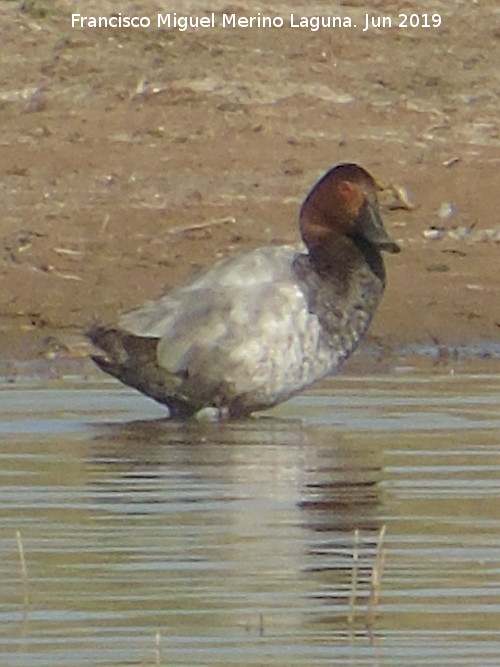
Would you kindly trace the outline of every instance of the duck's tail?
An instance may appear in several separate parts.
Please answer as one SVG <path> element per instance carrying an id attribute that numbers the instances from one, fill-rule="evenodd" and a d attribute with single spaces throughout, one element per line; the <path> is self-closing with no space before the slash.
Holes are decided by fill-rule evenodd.
<path id="1" fill-rule="evenodd" d="M 176 390 L 180 382 L 179 378 L 167 373 L 158 366 L 156 351 L 159 339 L 137 336 L 116 327 L 108 326 L 96 321 L 87 329 L 86 334 L 90 341 L 105 353 L 90 356 L 93 360 L 102 370 L 118 379 L 126 385 L 131 386 L 160 403 L 167 405 L 169 409 L 171 417 L 185 419 L 195 413 L 197 408 L 176 395 Z"/>
<path id="2" fill-rule="evenodd" d="M 97 320 L 87 329 L 86 334 L 93 344 L 104 352 L 106 356 L 98 355 L 92 356 L 93 360 L 105 371 L 121 379 L 119 372 L 133 366 L 148 364 L 151 360 L 155 360 L 158 339 L 152 338 L 139 337 L 117 328 L 104 325 Z"/>

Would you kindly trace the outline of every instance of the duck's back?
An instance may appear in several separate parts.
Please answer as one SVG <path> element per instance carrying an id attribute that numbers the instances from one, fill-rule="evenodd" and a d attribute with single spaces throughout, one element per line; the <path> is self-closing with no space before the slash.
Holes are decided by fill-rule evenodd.
<path id="1" fill-rule="evenodd" d="M 294 258 L 299 252 L 298 248 L 291 246 L 271 246 L 261 248 L 220 261 L 191 281 L 171 291 L 161 298 L 150 301 L 137 308 L 124 313 L 118 318 L 119 326 L 131 333 L 140 336 L 159 338 L 170 335 L 176 330 L 180 322 L 187 319 L 193 321 L 199 318 L 204 321 L 209 314 L 213 319 L 224 315 L 224 307 L 230 306 L 237 314 L 242 300 L 246 302 L 243 307 L 254 307 L 260 305 L 249 302 L 248 297 L 272 286 L 290 285 L 294 280 L 292 267 Z M 195 336 L 197 331 L 190 331 Z"/>

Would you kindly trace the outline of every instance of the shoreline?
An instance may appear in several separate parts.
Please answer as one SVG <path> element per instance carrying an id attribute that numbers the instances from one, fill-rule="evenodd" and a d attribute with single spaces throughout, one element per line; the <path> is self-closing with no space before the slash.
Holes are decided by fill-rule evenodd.
<path id="1" fill-rule="evenodd" d="M 464 351 L 447 348 L 426 348 L 425 353 L 411 352 L 401 355 L 388 351 L 375 355 L 362 349 L 358 350 L 350 359 L 346 361 L 339 371 L 327 377 L 301 392 L 318 391 L 327 383 L 352 377 L 370 377 L 391 378 L 412 377 L 421 379 L 452 376 L 458 379 L 467 376 L 500 376 L 500 351 L 496 350 L 494 355 L 488 356 L 489 352 L 484 349 L 482 357 L 479 344 L 470 356 L 464 355 Z M 51 351 L 48 357 L 18 359 L 8 358 L 0 358 L 0 387 L 15 387 L 17 383 L 27 384 L 56 385 L 60 382 L 82 381 L 119 387 L 139 397 L 140 393 L 105 374 L 96 366 L 88 356 L 72 356 L 67 350 Z"/>

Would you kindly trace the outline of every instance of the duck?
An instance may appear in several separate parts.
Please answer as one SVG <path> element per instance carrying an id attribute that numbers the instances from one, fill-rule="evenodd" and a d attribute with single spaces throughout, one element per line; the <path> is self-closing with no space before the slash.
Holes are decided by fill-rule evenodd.
<path id="1" fill-rule="evenodd" d="M 99 352 L 91 357 L 102 370 L 167 407 L 169 419 L 182 420 L 194 417 L 209 408 L 220 418 L 243 419 L 281 403 L 338 370 L 364 337 L 383 294 L 386 283 L 386 273 L 382 253 L 399 253 L 400 247 L 385 230 L 377 195 L 378 185 L 370 173 L 356 163 L 340 163 L 327 171 L 313 187 L 300 208 L 299 223 L 302 245 L 265 246 L 222 260 L 187 283 L 143 305 L 121 314 L 113 325 L 94 321 L 86 333 Z"/>

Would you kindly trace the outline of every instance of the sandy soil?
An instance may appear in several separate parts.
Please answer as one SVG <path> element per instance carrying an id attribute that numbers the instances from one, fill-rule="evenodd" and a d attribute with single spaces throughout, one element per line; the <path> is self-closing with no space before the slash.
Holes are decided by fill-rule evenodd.
<path id="1" fill-rule="evenodd" d="M 214 29 L 182 31 L 161 29 L 71 29 L 71 8 L 92 16 L 118 11 L 116 3 L 64 3 L 12 2 L 0 0 L 1 47 L 0 120 L 0 165 L 3 214 L 0 220 L 0 324 L 4 359 L 85 354 L 81 329 L 96 316 L 105 320 L 177 284 L 220 257 L 264 244 L 296 241 L 297 208 L 309 188 L 326 169 L 340 161 L 356 161 L 372 172 L 383 185 L 405 187 L 416 207 L 392 210 L 390 190 L 384 195 L 386 224 L 405 252 L 388 258 L 389 287 L 369 336 L 389 350 L 401 343 L 438 341 L 445 345 L 500 339 L 500 220 L 498 216 L 498 89 L 500 52 L 497 2 L 383 2 L 367 4 L 354 0 L 340 2 L 333 12 L 363 23 L 364 13 L 397 16 L 398 12 L 441 12 L 440 28 L 329 29 Z M 333 14 L 331 2 L 303 5 L 293 2 L 273 7 L 274 14 Z M 231 6 L 215 1 L 209 9 L 247 16 L 269 10 L 253 1 Z M 168 6 L 120 2 L 121 14 L 153 16 Z M 193 2 L 180 2 L 175 10 L 203 16 Z M 423 232 L 432 226 L 444 228 L 440 240 L 425 238 Z"/>

